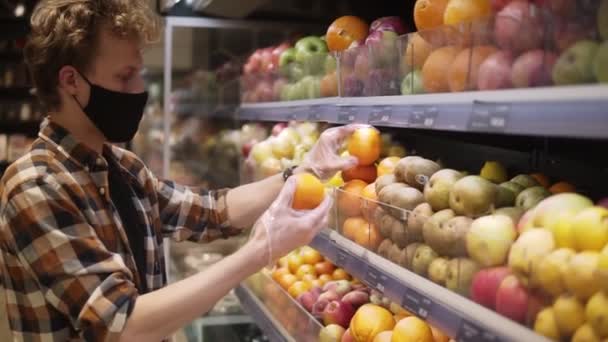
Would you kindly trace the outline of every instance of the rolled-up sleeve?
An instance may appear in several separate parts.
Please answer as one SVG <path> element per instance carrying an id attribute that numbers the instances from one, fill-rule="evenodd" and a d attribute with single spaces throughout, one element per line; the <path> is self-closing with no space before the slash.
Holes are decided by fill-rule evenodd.
<path id="1" fill-rule="evenodd" d="M 228 215 L 227 201 L 226 200 L 229 189 L 224 189 L 212 191 L 206 191 L 180 185 L 170 181 L 162 181 L 154 178 L 155 187 L 158 195 L 160 216 L 164 235 L 178 241 L 187 240 L 197 242 L 209 242 L 221 238 L 226 238 L 240 234 L 242 230 L 232 227 Z"/>
<path id="2" fill-rule="evenodd" d="M 88 341 L 107 341 L 116 340 L 124 328 L 128 317 L 138 296 L 137 290 L 133 282 L 133 276 L 121 256 L 108 250 L 99 238 L 94 228 L 86 222 L 78 208 L 65 192 L 57 186 L 37 180 L 24 183 L 16 190 L 12 192 L 2 215 L 13 238 L 3 243 L 10 243 L 18 259 L 37 281 L 46 301 L 67 318 L 83 338 Z M 49 317 L 37 317 L 43 320 Z"/>

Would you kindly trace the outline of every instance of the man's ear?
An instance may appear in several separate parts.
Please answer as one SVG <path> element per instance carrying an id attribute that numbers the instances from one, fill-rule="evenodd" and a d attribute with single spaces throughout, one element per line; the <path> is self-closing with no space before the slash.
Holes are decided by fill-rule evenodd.
<path id="1" fill-rule="evenodd" d="M 63 66 L 59 71 L 58 84 L 59 88 L 64 90 L 68 94 L 73 96 L 77 94 L 77 90 L 78 88 L 79 82 L 82 82 L 77 71 L 74 67 L 70 66 Z"/>

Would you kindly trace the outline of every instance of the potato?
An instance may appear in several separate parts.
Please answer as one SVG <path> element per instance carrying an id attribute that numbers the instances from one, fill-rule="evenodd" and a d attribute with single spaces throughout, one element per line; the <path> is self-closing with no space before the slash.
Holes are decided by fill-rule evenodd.
<path id="1" fill-rule="evenodd" d="M 405 248 L 408 243 L 408 233 L 404 222 L 397 219 L 393 218 L 389 215 L 384 215 L 387 217 L 391 217 L 392 221 L 391 228 L 391 239 L 397 246 L 401 248 Z"/>
<path id="2" fill-rule="evenodd" d="M 393 244 L 390 248 L 388 252 L 388 259 L 393 262 L 397 264 L 399 263 L 401 252 L 401 250 L 397 245 Z"/>
<path id="3" fill-rule="evenodd" d="M 379 255 L 383 257 L 388 259 L 388 254 L 393 244 L 390 240 L 391 239 L 386 239 L 382 241 L 378 248 L 377 253 Z"/>
<path id="4" fill-rule="evenodd" d="M 433 174 L 441 169 L 440 165 L 433 161 L 419 157 L 412 156 L 401 159 L 396 166 L 394 172 L 396 179 L 420 190 L 423 190 L 425 185 Z"/>
<path id="5" fill-rule="evenodd" d="M 409 214 L 407 223 L 408 237 L 411 242 L 423 242 L 423 229 L 424 225 L 429 218 L 434 214 L 433 211 L 428 203 L 421 203 Z"/>
<path id="6" fill-rule="evenodd" d="M 411 269 L 412 265 L 412 261 L 414 257 L 417 248 L 423 244 L 419 243 L 411 243 L 413 244 L 409 244 L 404 250 L 406 252 L 402 254 L 400 259 L 399 264 L 408 269 Z"/>
<path id="7" fill-rule="evenodd" d="M 378 227 L 381 235 L 385 238 L 391 238 L 392 234 L 393 227 L 393 223 L 395 220 L 392 216 L 387 214 L 383 214 L 379 222 L 379 226 Z"/>
<path id="8" fill-rule="evenodd" d="M 388 174 L 378 177 L 375 182 L 375 190 L 377 195 L 379 194 L 382 189 L 386 186 L 397 182 L 394 175 L 392 174 Z"/>

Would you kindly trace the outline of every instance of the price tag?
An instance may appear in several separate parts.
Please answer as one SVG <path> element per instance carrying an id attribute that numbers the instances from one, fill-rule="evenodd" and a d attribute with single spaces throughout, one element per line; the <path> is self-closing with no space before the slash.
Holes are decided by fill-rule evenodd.
<path id="1" fill-rule="evenodd" d="M 411 127 L 429 128 L 433 128 L 435 125 L 438 113 L 437 107 L 419 106 L 413 106 L 412 110 L 409 123 Z"/>
<path id="2" fill-rule="evenodd" d="M 377 106 L 372 108 L 369 119 L 369 124 L 374 125 L 385 125 L 391 122 L 392 116 L 392 106 Z"/>
<path id="3" fill-rule="evenodd" d="M 465 320 L 463 320 L 458 331 L 457 338 L 458 342 L 499 342 L 500 340 L 495 335 L 483 330 L 476 325 Z"/>
<path id="4" fill-rule="evenodd" d="M 365 280 L 367 285 L 383 294 L 384 294 L 386 288 L 385 288 L 388 278 L 387 276 L 383 274 L 374 267 L 370 265 L 369 266 L 366 273 Z"/>
<path id="5" fill-rule="evenodd" d="M 413 289 L 407 289 L 403 298 L 402 306 L 409 311 L 415 314 L 424 319 L 428 317 L 434 303 L 429 299 L 421 294 L 417 291 Z"/>
<path id="6" fill-rule="evenodd" d="M 345 106 L 341 106 L 338 115 L 338 123 L 342 123 L 347 124 L 355 122 L 357 118 L 357 114 L 356 109 L 355 107 Z"/>
<path id="7" fill-rule="evenodd" d="M 340 267 L 342 268 L 346 268 L 351 260 L 352 257 L 348 251 L 344 250 L 341 248 L 337 248 L 335 264 Z"/>
<path id="8" fill-rule="evenodd" d="M 473 107 L 468 126 L 470 130 L 474 131 L 493 132 L 504 132 L 508 126 L 508 120 L 511 109 L 510 105 L 505 104 L 474 102 Z"/>

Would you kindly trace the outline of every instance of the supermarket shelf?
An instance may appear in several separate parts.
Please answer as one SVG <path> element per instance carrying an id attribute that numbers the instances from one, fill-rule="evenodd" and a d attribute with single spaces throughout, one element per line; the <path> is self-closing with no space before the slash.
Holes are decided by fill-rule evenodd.
<path id="1" fill-rule="evenodd" d="M 194 321 L 199 326 L 215 326 L 230 325 L 247 324 L 254 323 L 250 316 L 244 315 L 222 315 L 220 316 L 205 316 Z"/>
<path id="2" fill-rule="evenodd" d="M 356 122 L 372 124 L 378 126 L 481 133 L 588 138 L 608 138 L 608 85 L 586 85 L 584 86 L 572 86 L 455 93 L 373 97 L 343 98 L 329 98 L 284 102 L 244 104 L 240 107 L 238 115 L 240 120 L 269 121 L 306 120 L 343 124 Z"/>
<path id="3" fill-rule="evenodd" d="M 256 297 L 248 287 L 244 285 L 240 285 L 235 290 L 236 295 L 239 299 L 245 311 L 249 314 L 270 340 L 274 342 L 285 341 L 295 341 L 277 321 L 272 316 L 261 301 Z"/>
<path id="4" fill-rule="evenodd" d="M 459 342 L 512 341 L 541 342 L 549 342 L 545 338 L 524 327 L 455 293 L 413 273 L 408 271 L 348 240 L 335 231 L 325 230 L 313 240 L 312 246 L 337 265 L 344 268 L 351 274 L 369 286 L 381 292 L 395 302 L 401 303 L 403 307 L 434 324 L 451 336 L 455 336 Z"/>
<path id="5" fill-rule="evenodd" d="M 303 22 L 267 21 L 246 20 L 228 19 L 223 19 L 204 17 L 168 16 L 165 18 L 167 26 L 179 27 L 202 28 L 227 29 L 245 29 L 249 30 L 254 29 L 263 29 L 276 30 L 280 27 L 289 27 L 293 29 L 317 29 L 323 26 L 317 23 Z"/>

